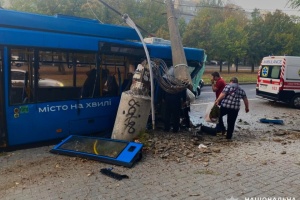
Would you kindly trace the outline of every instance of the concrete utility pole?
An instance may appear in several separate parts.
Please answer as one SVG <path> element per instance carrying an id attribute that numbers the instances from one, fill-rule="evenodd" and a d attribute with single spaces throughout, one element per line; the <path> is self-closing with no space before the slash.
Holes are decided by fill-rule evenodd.
<path id="1" fill-rule="evenodd" d="M 172 1 L 173 0 L 166 0 L 167 10 L 167 17 L 169 29 L 172 53 L 172 58 L 174 69 L 174 74 L 176 78 L 180 80 L 188 86 L 192 86 L 192 82 L 188 69 L 188 67 L 183 47 L 177 23 L 177 19 L 175 15 L 174 7 Z"/>

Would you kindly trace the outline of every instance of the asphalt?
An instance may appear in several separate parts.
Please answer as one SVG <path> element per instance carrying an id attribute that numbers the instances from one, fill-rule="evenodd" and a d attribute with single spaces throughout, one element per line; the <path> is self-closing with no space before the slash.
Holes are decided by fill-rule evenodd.
<path id="1" fill-rule="evenodd" d="M 131 168 L 122 167 L 95 161 L 48 153 L 53 146 L 47 146 L 36 148 L 19 150 L 0 154 L 0 200 L 7 200 L 80 199 L 94 200 L 121 199 L 152 199 L 162 200 L 166 199 L 225 200 L 244 199 L 259 200 L 270 199 L 274 200 L 293 199 L 300 200 L 300 155 L 299 110 L 292 109 L 280 104 L 272 104 L 262 100 L 250 101 L 250 113 L 247 114 L 241 109 L 232 142 L 227 142 L 220 136 L 214 137 L 203 135 L 204 140 L 199 141 L 209 148 L 218 143 L 219 151 L 201 151 L 198 146 L 194 146 L 197 156 L 179 161 L 175 161 L 147 151 L 143 151 L 143 158 Z M 114 167 L 113 172 L 126 175 L 130 178 L 117 180 L 99 173 L 101 168 Z M 206 104 L 193 104 L 191 114 L 198 119 L 202 119 Z M 257 122 L 262 118 L 267 116 L 272 119 L 276 117 L 284 120 L 284 125 L 265 124 Z M 195 133 L 194 128 L 191 132 L 184 132 L 186 139 L 193 137 Z M 168 143 L 174 142 L 166 135 L 165 139 Z M 165 134 L 159 132 L 153 134 Z M 176 135 L 170 138 L 176 139 Z"/>

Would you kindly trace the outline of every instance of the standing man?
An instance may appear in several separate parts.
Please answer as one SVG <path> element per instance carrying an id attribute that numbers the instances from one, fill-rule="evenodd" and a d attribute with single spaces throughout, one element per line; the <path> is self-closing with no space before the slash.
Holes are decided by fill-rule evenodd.
<path id="1" fill-rule="evenodd" d="M 190 109 L 190 104 L 191 102 L 190 95 L 188 95 L 188 90 L 190 91 L 189 89 L 185 89 L 186 93 L 186 95 L 182 94 L 182 114 L 181 112 L 182 116 L 183 120 L 182 119 L 181 125 L 187 129 L 191 128 L 190 127 L 190 119 L 189 115 Z M 184 97 L 185 95 L 186 97 L 186 98 Z M 186 99 L 186 101 L 183 100 Z"/>
<path id="2" fill-rule="evenodd" d="M 214 72 L 210 75 L 212 75 L 211 84 L 212 82 L 212 89 L 214 93 L 215 91 L 216 95 L 216 99 L 218 99 L 219 96 L 223 90 L 225 88 L 226 84 L 225 80 L 220 76 L 219 72 Z M 216 128 L 216 132 L 222 132 L 222 135 L 224 135 L 226 131 L 227 130 L 222 130 L 219 125 L 220 124 L 217 124 L 215 130 Z M 218 105 L 217 103 L 218 107 L 220 105 L 220 101 Z"/>
<path id="3" fill-rule="evenodd" d="M 226 85 L 224 89 L 215 102 L 216 106 L 217 105 L 221 104 L 219 122 L 219 126 L 223 133 L 226 130 L 223 121 L 223 116 L 227 114 L 227 132 L 226 139 L 232 139 L 233 132 L 234 130 L 235 124 L 240 108 L 240 100 L 243 99 L 245 106 L 245 112 L 248 113 L 249 111 L 249 104 L 245 91 L 239 87 L 238 80 L 235 76 L 230 80 L 230 84 Z"/>
<path id="4" fill-rule="evenodd" d="M 180 115 L 183 101 L 184 102 L 186 102 L 187 95 L 186 94 L 186 90 L 184 90 L 173 94 L 175 93 L 171 93 L 164 91 L 163 92 L 162 99 L 165 105 L 165 111 L 164 126 L 164 130 L 165 132 L 169 132 L 171 127 L 171 122 L 172 120 L 173 132 L 176 133 L 179 131 L 180 125 Z"/>
<path id="5" fill-rule="evenodd" d="M 222 77 L 221 79 L 219 72 L 214 72 L 210 75 L 212 75 L 211 84 L 212 84 L 212 88 L 213 92 L 217 93 L 216 94 L 216 99 L 217 99 L 223 90 L 226 85 L 226 83 Z"/>

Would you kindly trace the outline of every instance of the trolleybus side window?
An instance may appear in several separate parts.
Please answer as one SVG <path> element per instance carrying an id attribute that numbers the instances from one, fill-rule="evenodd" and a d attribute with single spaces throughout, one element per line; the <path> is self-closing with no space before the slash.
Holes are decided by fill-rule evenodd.
<path id="1" fill-rule="evenodd" d="M 115 96 L 120 95 L 121 91 L 122 83 L 124 82 L 126 73 L 125 71 L 127 63 L 126 57 L 122 56 L 110 55 L 103 55 L 101 59 L 101 68 L 102 70 L 107 72 L 108 73 L 103 85 L 103 95 L 108 96 Z"/>
<path id="2" fill-rule="evenodd" d="M 28 76 L 29 72 L 32 75 L 33 71 L 32 72 L 33 66 L 29 67 L 34 63 L 28 61 L 33 58 L 33 50 L 31 49 L 19 48 L 21 49 L 10 49 L 10 56 L 11 60 L 10 71 L 10 77 L 11 85 L 9 93 L 10 95 L 10 104 L 19 104 L 24 102 L 22 101 L 26 101 L 28 102 L 32 101 L 30 93 L 31 94 L 32 94 L 30 90 L 29 84 L 32 84 L 33 79 L 31 78 L 32 76 Z"/>
<path id="3" fill-rule="evenodd" d="M 21 104 L 37 102 L 42 102 L 66 100 L 70 99 L 89 98 L 104 96 L 113 96 L 120 95 L 119 85 L 124 81 L 125 71 L 125 57 L 103 56 L 98 70 L 96 66 L 96 53 L 61 51 L 48 49 L 44 50 L 20 48 L 10 50 L 12 59 L 11 66 L 11 77 L 10 104 Z M 38 59 L 34 59 L 34 55 L 38 55 Z M 33 83 L 36 79 L 38 84 Z"/>

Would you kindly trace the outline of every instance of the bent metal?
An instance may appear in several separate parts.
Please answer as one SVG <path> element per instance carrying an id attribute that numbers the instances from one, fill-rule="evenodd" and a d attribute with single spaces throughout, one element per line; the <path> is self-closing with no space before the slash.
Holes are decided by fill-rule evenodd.
<path id="1" fill-rule="evenodd" d="M 111 100 L 107 100 L 109 101 L 93 102 L 82 104 L 78 104 L 64 105 L 60 105 L 50 106 L 48 105 L 44 107 L 39 107 L 38 110 L 39 113 L 49 112 L 53 112 L 64 111 L 71 109 L 80 109 L 91 108 L 100 107 L 111 106 Z"/>

